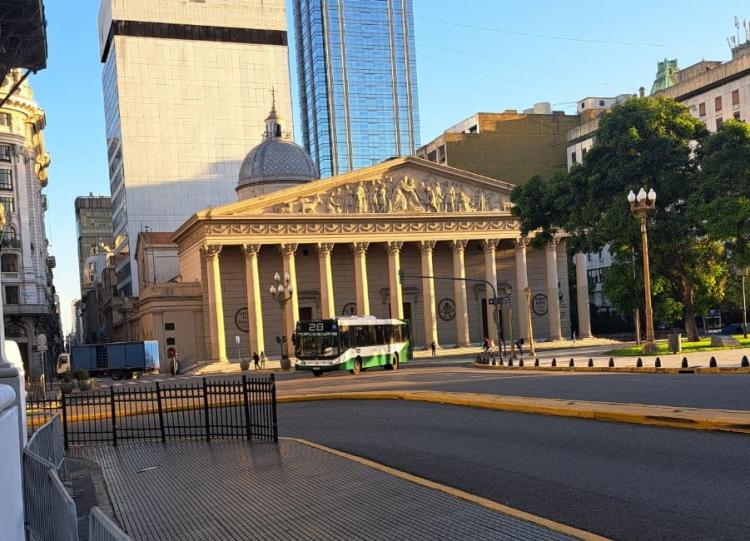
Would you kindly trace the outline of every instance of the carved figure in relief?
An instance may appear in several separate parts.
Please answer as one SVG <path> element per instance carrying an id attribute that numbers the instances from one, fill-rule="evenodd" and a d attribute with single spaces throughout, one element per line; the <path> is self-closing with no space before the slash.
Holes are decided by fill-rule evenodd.
<path id="1" fill-rule="evenodd" d="M 343 206 L 341 192 L 340 188 L 330 192 L 327 202 L 326 209 L 327 213 L 340 214 L 343 210 Z"/>
<path id="2" fill-rule="evenodd" d="M 356 204 L 355 211 L 358 213 L 365 213 L 368 211 L 367 204 L 366 193 L 364 188 L 363 183 L 359 183 L 356 188 L 355 191 Z"/>
<path id="3" fill-rule="evenodd" d="M 444 205 L 446 212 L 456 212 L 456 191 L 455 186 L 451 184 L 445 196 Z"/>
<path id="4" fill-rule="evenodd" d="M 395 186 L 393 190 L 392 197 L 392 211 L 404 211 L 408 209 L 408 204 L 405 196 L 400 186 Z"/>
<path id="5" fill-rule="evenodd" d="M 411 177 L 403 176 L 400 181 L 399 188 L 403 195 L 407 203 L 407 207 L 414 210 L 422 210 L 423 208 L 418 196 L 415 182 Z"/>
<path id="6" fill-rule="evenodd" d="M 477 203 L 477 210 L 480 211 L 485 211 L 486 209 L 486 198 L 484 192 L 480 191 L 478 196 Z"/>
<path id="7" fill-rule="evenodd" d="M 459 210 L 466 212 L 473 210 L 470 198 L 463 189 L 459 194 Z"/>
<path id="8" fill-rule="evenodd" d="M 426 207 L 428 211 L 433 212 L 439 212 L 439 205 L 436 192 L 435 187 L 425 182 Z"/>
<path id="9" fill-rule="evenodd" d="M 322 200 L 318 194 L 313 198 L 306 198 L 300 199 L 300 210 L 303 214 L 306 213 L 313 213 L 317 212 L 317 208 L 322 202 Z"/>
<path id="10" fill-rule="evenodd" d="M 378 212 L 384 213 L 388 212 L 388 202 L 387 191 L 385 186 L 381 181 L 375 188 L 375 205 Z"/>

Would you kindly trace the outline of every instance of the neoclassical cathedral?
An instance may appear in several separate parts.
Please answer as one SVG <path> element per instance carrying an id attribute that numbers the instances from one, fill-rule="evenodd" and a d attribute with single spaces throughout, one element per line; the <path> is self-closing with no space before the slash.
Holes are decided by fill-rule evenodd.
<path id="1" fill-rule="evenodd" d="M 203 329 L 196 329 L 196 336 L 204 337 L 204 358 L 219 361 L 264 351 L 271 357 L 280 355 L 279 337 L 284 333 L 289 344 L 296 320 L 357 314 L 409 319 L 416 346 L 450 347 L 481 343 L 485 336 L 492 340 L 528 337 L 529 308 L 525 288 L 529 288 L 534 339 L 555 340 L 569 336 L 571 327 L 567 260 L 564 237 L 541 250 L 531 249 L 521 236 L 519 222 L 511 214 L 511 184 L 413 157 L 394 158 L 367 168 L 320 180 L 314 164 L 305 151 L 284 136 L 280 120 L 273 109 L 266 121 L 265 141 L 250 151 L 241 166 L 236 203 L 204 210 L 192 216 L 173 235 L 179 247 L 181 281 L 201 284 Z M 292 294 L 283 306 L 269 291 L 277 275 L 288 278 Z M 502 302 L 499 312 L 500 326 L 495 325 L 493 292 L 486 282 L 493 283 Z M 590 334 L 586 299 L 578 325 L 581 335 Z M 585 263 L 578 277 L 586 293 Z"/>

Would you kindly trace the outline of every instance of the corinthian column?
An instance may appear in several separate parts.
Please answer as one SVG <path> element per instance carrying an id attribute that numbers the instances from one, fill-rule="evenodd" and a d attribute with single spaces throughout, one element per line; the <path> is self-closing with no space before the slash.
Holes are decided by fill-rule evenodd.
<path id="1" fill-rule="evenodd" d="M 222 247 L 221 245 L 207 245 L 204 249 L 206 260 L 206 278 L 208 294 L 208 305 L 210 329 L 211 361 L 228 362 L 226 351 L 226 342 L 225 335 L 223 301 L 222 297 L 219 255 Z"/>
<path id="2" fill-rule="evenodd" d="M 263 329 L 263 317 L 261 305 L 260 281 L 258 267 L 258 254 L 261 246 L 249 244 L 242 246 L 244 257 L 248 312 L 249 334 L 249 353 L 248 358 L 252 358 L 253 354 L 259 354 L 265 351 Z"/>
<path id="3" fill-rule="evenodd" d="M 367 315 L 370 313 L 369 300 L 369 295 L 367 274 L 366 253 L 370 243 L 364 242 L 357 242 L 352 245 L 354 255 L 355 273 L 355 286 L 357 315 Z"/>
<path id="4" fill-rule="evenodd" d="M 332 275 L 331 260 L 331 252 L 334 245 L 331 243 L 318 243 L 319 267 L 322 319 L 330 319 L 335 317 L 335 310 Z"/>
<path id="5" fill-rule="evenodd" d="M 499 240 L 493 239 L 485 239 L 483 243 L 485 258 L 485 280 L 494 286 L 495 290 L 487 286 L 486 289 L 486 299 L 493 298 L 496 292 L 497 284 L 496 251 Z M 496 344 L 499 344 L 498 324 L 495 320 L 495 314 L 498 312 L 495 306 L 488 303 L 486 309 L 488 338 Z"/>
<path id="6" fill-rule="evenodd" d="M 403 298 L 400 277 L 400 251 L 404 243 L 400 241 L 387 242 L 389 275 L 389 295 L 390 313 L 392 318 L 403 319 Z"/>
<path id="7" fill-rule="evenodd" d="M 546 264 L 547 278 L 548 310 L 549 340 L 561 340 L 562 338 L 560 317 L 559 282 L 557 267 L 557 241 L 553 240 L 547 245 L 546 252 Z"/>
<path id="8" fill-rule="evenodd" d="M 590 338 L 592 335 L 590 321 L 588 286 L 587 259 L 585 254 L 581 253 L 575 253 L 577 303 L 578 315 L 578 338 Z"/>
<path id="9" fill-rule="evenodd" d="M 292 337 L 295 331 L 296 324 L 299 319 L 299 309 L 298 294 L 296 278 L 296 272 L 295 255 L 298 243 L 281 244 L 284 275 L 289 277 L 289 284 L 292 289 L 291 299 L 287 303 L 285 309 L 286 352 L 290 358 L 293 352 Z"/>
<path id="10" fill-rule="evenodd" d="M 436 348 L 439 344 L 438 339 L 434 282 L 433 276 L 434 274 L 433 267 L 433 250 L 437 241 L 420 241 L 419 246 L 421 254 L 422 291 L 423 297 L 424 333 L 424 347 L 429 348 L 434 341 Z"/>
<path id="11" fill-rule="evenodd" d="M 516 242 L 515 261 L 516 281 L 516 304 L 517 308 L 516 312 L 519 330 L 519 338 L 523 338 L 527 342 L 529 339 L 528 305 L 525 291 L 528 286 L 527 257 L 527 244 L 526 239 L 518 239 Z"/>
<path id="12" fill-rule="evenodd" d="M 456 345 L 461 347 L 470 345 L 467 301 L 465 275 L 465 248 L 468 242 L 464 240 L 452 240 L 453 258 L 453 276 L 458 279 L 454 281 L 454 294 L 456 309 Z"/>

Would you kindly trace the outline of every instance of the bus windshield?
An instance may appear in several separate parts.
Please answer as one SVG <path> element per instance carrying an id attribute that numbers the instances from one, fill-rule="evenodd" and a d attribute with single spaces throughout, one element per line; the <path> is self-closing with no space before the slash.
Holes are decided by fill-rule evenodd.
<path id="1" fill-rule="evenodd" d="M 324 358 L 334 358 L 338 356 L 338 337 L 336 332 L 326 332 L 312 333 L 298 332 L 295 345 L 295 353 L 296 357 L 313 359 Z"/>

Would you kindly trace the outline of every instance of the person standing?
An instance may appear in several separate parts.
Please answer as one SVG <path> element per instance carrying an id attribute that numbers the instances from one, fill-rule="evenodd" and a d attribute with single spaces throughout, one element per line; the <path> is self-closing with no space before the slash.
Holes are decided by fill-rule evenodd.
<path id="1" fill-rule="evenodd" d="M 260 357 L 257 352 L 254 352 L 253 355 L 254 366 L 256 370 L 259 370 L 260 368 Z"/>
<path id="2" fill-rule="evenodd" d="M 431 346 L 431 350 L 432 358 L 436 358 L 436 345 L 435 341 L 432 341 Z"/>

